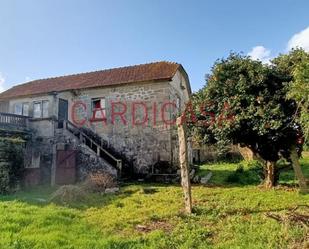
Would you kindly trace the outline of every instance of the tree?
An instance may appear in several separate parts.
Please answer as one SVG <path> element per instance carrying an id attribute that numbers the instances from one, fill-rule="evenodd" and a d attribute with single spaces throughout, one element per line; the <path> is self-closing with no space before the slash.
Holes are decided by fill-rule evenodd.
<path id="1" fill-rule="evenodd" d="M 213 141 L 224 144 L 230 143 L 237 144 L 248 147 L 260 158 L 265 162 L 266 176 L 264 185 L 268 188 L 273 187 L 275 183 L 275 165 L 280 156 L 288 156 L 292 147 L 297 145 L 297 140 L 301 127 L 293 117 L 296 110 L 297 106 L 294 100 L 286 98 L 287 91 L 286 82 L 289 82 L 288 76 L 281 72 L 277 67 L 265 65 L 258 61 L 254 61 L 248 57 L 239 54 L 231 53 L 228 58 L 216 61 L 211 71 L 210 75 L 206 76 L 206 86 L 193 97 L 193 105 L 196 112 L 196 118 L 200 122 L 191 126 L 193 133 L 199 134 L 203 141 Z"/>
<path id="2" fill-rule="evenodd" d="M 273 67 L 280 73 L 286 76 L 288 78 L 286 80 L 288 89 L 287 98 L 296 101 L 297 105 L 296 111 L 293 116 L 302 126 L 302 128 L 298 135 L 298 140 L 299 144 L 303 144 L 306 141 L 308 145 L 309 125 L 309 53 L 308 53 L 301 49 L 293 49 L 290 53 L 283 55 L 279 56 L 273 60 Z M 309 191 L 307 186 L 305 177 L 302 173 L 299 161 L 299 157 L 300 153 L 297 153 L 297 147 L 294 145 L 292 145 L 289 152 L 289 157 L 291 161 L 296 175 L 299 181 L 301 191 L 305 192 Z"/>
<path id="3" fill-rule="evenodd" d="M 298 106 L 298 115 L 296 116 L 302 125 L 305 143 L 306 141 L 308 144 L 309 134 L 309 58 L 303 61 L 297 65 L 293 71 L 293 74 L 294 78 L 292 83 L 290 86 L 288 94 L 288 98 L 293 99 L 297 102 Z"/>

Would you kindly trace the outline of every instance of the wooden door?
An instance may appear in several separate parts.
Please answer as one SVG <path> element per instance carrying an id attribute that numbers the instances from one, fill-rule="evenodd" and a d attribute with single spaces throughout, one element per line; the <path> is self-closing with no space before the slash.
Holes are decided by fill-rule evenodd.
<path id="1" fill-rule="evenodd" d="M 63 121 L 68 120 L 68 101 L 63 99 L 59 99 L 58 114 L 58 118 L 59 122 L 58 124 L 58 128 L 63 128 Z"/>
<path id="2" fill-rule="evenodd" d="M 58 185 L 74 184 L 76 180 L 76 159 L 77 151 L 73 150 L 58 150 L 57 153 L 57 161 L 56 172 L 55 183 Z"/>

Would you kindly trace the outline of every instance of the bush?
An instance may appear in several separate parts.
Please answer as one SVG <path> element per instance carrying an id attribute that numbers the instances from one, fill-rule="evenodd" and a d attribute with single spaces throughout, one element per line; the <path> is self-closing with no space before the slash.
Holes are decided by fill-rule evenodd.
<path id="1" fill-rule="evenodd" d="M 85 191 L 90 192 L 103 192 L 108 188 L 112 188 L 117 187 L 117 183 L 114 177 L 108 173 L 104 173 L 102 172 L 100 173 L 92 173 L 90 174 L 82 185 L 82 187 Z"/>
<path id="2" fill-rule="evenodd" d="M 50 202 L 51 202 L 59 204 L 69 204 L 80 201 L 86 200 L 87 195 L 86 194 L 84 190 L 81 187 L 73 185 L 66 185 L 62 186 L 51 195 Z"/>
<path id="3" fill-rule="evenodd" d="M 241 164 L 240 163 L 237 167 L 235 172 L 239 174 L 245 173 L 244 172 L 244 166 Z"/>
<path id="4" fill-rule="evenodd" d="M 236 170 L 231 174 L 227 176 L 225 181 L 229 183 L 235 183 L 244 185 L 247 184 L 256 184 L 261 182 L 261 178 L 259 174 L 262 172 L 263 174 L 263 168 L 261 164 L 257 161 L 244 161 L 243 163 L 238 165 Z"/>
<path id="5" fill-rule="evenodd" d="M 7 193 L 13 191 L 18 188 L 22 179 L 24 169 L 23 160 L 23 141 L 15 139 L 0 139 L 0 193 Z"/>

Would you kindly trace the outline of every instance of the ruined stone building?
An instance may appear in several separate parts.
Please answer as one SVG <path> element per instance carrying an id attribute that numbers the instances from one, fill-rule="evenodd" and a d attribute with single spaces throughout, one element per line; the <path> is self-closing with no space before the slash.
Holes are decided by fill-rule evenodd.
<path id="1" fill-rule="evenodd" d="M 171 169 L 178 165 L 178 142 L 175 122 L 175 118 L 183 109 L 191 93 L 189 79 L 184 69 L 180 64 L 168 62 L 152 63 L 58 77 L 36 80 L 15 86 L 0 94 L 0 127 L 7 135 L 8 127 L 28 134 L 25 149 L 25 166 L 28 172 L 26 177 L 30 184 L 42 182 L 63 183 L 69 183 L 84 177 L 89 172 L 95 170 L 107 170 L 114 174 L 124 174 L 147 175 L 155 172 L 157 164 Z"/>

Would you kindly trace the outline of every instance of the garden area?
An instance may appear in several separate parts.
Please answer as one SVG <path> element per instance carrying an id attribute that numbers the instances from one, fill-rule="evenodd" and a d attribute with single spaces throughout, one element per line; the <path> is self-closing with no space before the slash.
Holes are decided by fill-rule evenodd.
<path id="1" fill-rule="evenodd" d="M 295 213 L 308 217 L 309 213 L 309 195 L 300 194 L 292 170 L 284 172 L 280 177 L 278 186 L 270 190 L 261 187 L 255 174 L 245 162 L 237 163 L 214 163 L 201 165 L 199 174 L 204 175 L 210 171 L 214 174 L 207 185 L 192 185 L 193 201 L 193 215 L 185 215 L 183 211 L 183 195 L 181 187 L 177 185 L 134 183 L 121 185 L 119 193 L 113 194 L 105 194 L 95 193 L 88 195 L 85 199 L 59 204 L 53 203 L 50 199 L 56 188 L 40 187 L 19 191 L 12 195 L 0 195 L 0 248 L 13 249 L 24 249 L 61 248 L 65 249 L 126 248 L 181 248 L 185 249 L 200 248 L 308 248 L 308 226 L 301 221 L 283 218 Z M 301 164 L 305 176 L 309 177 L 309 154 L 305 152 Z M 244 177 L 248 178 L 247 182 L 242 180 L 236 181 Z M 277 220 L 272 217 L 282 217 L 282 220 Z M 235 178 L 235 174 L 240 176 Z"/>

